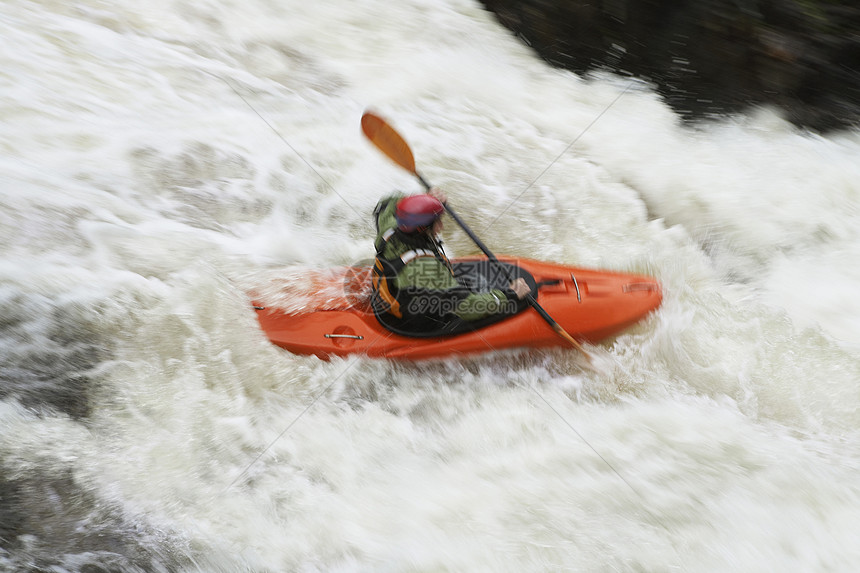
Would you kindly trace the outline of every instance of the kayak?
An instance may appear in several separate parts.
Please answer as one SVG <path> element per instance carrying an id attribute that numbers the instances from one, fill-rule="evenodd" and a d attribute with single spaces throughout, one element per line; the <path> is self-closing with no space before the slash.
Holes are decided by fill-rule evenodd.
<path id="1" fill-rule="evenodd" d="M 379 358 L 413 360 L 451 357 L 519 347 L 544 348 L 569 346 L 534 309 L 529 307 L 502 320 L 463 333 L 435 336 L 413 336 L 393 332 L 382 325 L 371 307 L 370 284 L 371 271 L 369 267 L 346 267 L 303 275 L 304 289 L 318 297 L 316 301 L 308 299 L 301 305 L 268 306 L 259 300 L 253 302 L 261 328 L 271 342 L 295 354 L 316 356 L 323 359 L 359 354 Z M 620 333 L 641 320 L 661 305 L 662 291 L 659 282 L 648 276 L 582 268 L 513 257 L 498 257 L 500 262 L 517 267 L 521 273 L 531 278 L 529 282 L 537 301 L 560 326 L 578 341 L 597 342 Z M 454 264 L 478 261 L 479 256 L 453 260 Z"/>

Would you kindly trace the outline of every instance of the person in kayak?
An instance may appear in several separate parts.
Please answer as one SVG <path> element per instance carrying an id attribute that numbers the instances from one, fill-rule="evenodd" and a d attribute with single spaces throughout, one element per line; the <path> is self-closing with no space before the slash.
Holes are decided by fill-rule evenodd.
<path id="1" fill-rule="evenodd" d="M 398 192 L 381 200 L 374 211 L 377 233 L 375 242 L 376 256 L 373 272 L 373 306 L 375 314 L 384 325 L 394 331 L 425 336 L 463 330 L 513 314 L 524 308 L 523 299 L 531 291 L 528 284 L 521 276 L 512 281 L 505 279 L 501 288 L 490 285 L 476 286 L 476 278 L 457 273 L 445 254 L 438 235 L 442 231 L 445 195 L 441 190 L 435 188 L 426 194 L 407 196 Z"/>

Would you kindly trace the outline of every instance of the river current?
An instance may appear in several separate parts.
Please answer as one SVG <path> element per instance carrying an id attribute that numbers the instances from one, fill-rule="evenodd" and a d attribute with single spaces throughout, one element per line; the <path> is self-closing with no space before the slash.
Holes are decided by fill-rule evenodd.
<path id="1" fill-rule="evenodd" d="M 860 132 L 814 135 L 794 128 L 768 109 L 684 125 L 646 83 L 604 73 L 585 77 L 549 68 L 472 0 L 170 2 L 5 0 L 0 9 L 0 571 L 845 571 L 860 568 Z M 495 253 L 653 275 L 663 283 L 665 299 L 659 311 L 621 336 L 589 347 L 602 372 L 583 370 L 573 350 L 516 351 L 416 364 L 353 357 L 328 361 L 292 355 L 269 344 L 257 325 L 248 293 L 300 284 L 304 272 L 354 263 L 372 256 L 371 210 L 392 189 L 420 192 L 418 183 L 363 140 L 358 121 L 366 108 L 380 112 L 405 135 L 426 178 L 445 189 L 460 215 Z M 449 223 L 445 239 L 452 254 L 476 254 L 477 249 Z"/>

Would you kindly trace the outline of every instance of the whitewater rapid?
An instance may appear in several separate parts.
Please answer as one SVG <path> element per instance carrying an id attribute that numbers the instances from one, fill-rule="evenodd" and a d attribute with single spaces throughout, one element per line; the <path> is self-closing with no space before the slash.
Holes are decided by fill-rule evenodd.
<path id="1" fill-rule="evenodd" d="M 0 6 L 0 429 L 0 570 L 78 571 L 494 571 L 855 571 L 860 564 L 860 301 L 860 131 L 814 135 L 796 130 L 770 109 L 685 126 L 644 82 L 605 74 L 582 77 L 546 66 L 471 0 L 320 2 L 281 0 L 170 2 L 8 0 Z M 353 358 L 326 362 L 277 350 L 259 331 L 248 293 L 294 285 L 306 270 L 349 264 L 372 256 L 370 213 L 377 200 L 392 189 L 421 191 L 416 182 L 362 139 L 358 120 L 365 109 L 380 111 L 407 137 L 423 175 L 446 190 L 457 211 L 494 252 L 653 275 L 664 284 L 661 310 L 622 336 L 590 347 L 604 373 L 583 370 L 572 351 L 518 351 L 420 365 Z M 466 236 L 448 226 L 447 246 L 456 255 L 476 253 Z"/>

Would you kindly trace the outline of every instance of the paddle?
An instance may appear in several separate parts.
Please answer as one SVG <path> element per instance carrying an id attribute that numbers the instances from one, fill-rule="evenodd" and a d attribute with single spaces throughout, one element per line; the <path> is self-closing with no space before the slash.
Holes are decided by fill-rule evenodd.
<path id="1" fill-rule="evenodd" d="M 362 129 L 367 138 L 388 157 L 416 177 L 427 190 L 431 190 L 431 185 L 417 172 L 413 154 L 409 146 L 399 133 L 382 118 L 371 112 L 367 112 L 362 116 L 361 123 Z M 552 328 L 557 334 L 579 350 L 590 364 L 591 360 L 590 354 L 543 309 L 531 293 L 526 296 L 527 301 Z M 500 263 L 495 256 L 471 230 L 447 202 L 443 206 L 452 218 L 475 243 L 488 258 L 491 262 Z"/>

